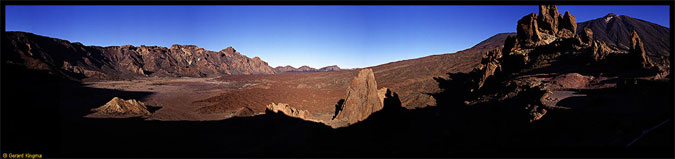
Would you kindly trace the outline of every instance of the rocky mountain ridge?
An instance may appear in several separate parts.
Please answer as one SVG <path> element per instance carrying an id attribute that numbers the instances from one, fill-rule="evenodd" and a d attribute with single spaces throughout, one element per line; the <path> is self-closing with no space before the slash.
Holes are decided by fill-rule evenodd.
<path id="1" fill-rule="evenodd" d="M 10 64 L 21 65 L 29 69 L 48 70 L 71 79 L 92 79 L 111 80 L 128 79 L 142 77 L 204 77 L 243 74 L 275 74 L 274 69 L 258 57 L 250 58 L 238 52 L 231 46 L 218 52 L 206 50 L 193 45 L 173 45 L 169 48 L 157 46 L 130 46 L 132 45 L 102 47 L 98 46 L 85 46 L 80 43 L 74 43 L 64 40 L 46 37 L 24 32 L 7 32 L 3 37 L 3 53 L 3 62 Z"/>
<path id="2" fill-rule="evenodd" d="M 275 68 L 274 69 L 276 73 L 295 72 L 333 72 L 342 71 L 342 69 L 336 65 L 334 65 L 323 67 L 319 69 L 314 68 L 304 65 L 298 68 L 293 67 L 289 65 L 285 66 L 279 66 Z"/>

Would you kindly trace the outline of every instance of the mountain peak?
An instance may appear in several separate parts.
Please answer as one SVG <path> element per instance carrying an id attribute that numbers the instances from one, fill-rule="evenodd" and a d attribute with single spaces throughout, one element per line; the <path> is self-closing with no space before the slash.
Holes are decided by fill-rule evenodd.
<path id="1" fill-rule="evenodd" d="M 611 19 L 618 18 L 619 18 L 619 15 L 617 15 L 613 13 L 611 13 L 607 14 L 607 15 L 603 17 L 605 22 L 608 23 Z"/>

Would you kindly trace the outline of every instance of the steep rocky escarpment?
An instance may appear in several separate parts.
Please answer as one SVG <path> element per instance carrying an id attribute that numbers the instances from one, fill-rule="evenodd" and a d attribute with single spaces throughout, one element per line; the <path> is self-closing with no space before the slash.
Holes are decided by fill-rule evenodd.
<path id="1" fill-rule="evenodd" d="M 250 58 L 237 52 L 234 48 L 230 47 L 217 52 L 206 50 L 193 45 L 174 45 L 169 48 L 156 46 L 130 46 L 132 45 L 103 47 L 95 46 L 85 46 L 80 43 L 72 43 L 68 41 L 22 32 L 7 32 L 3 37 L 3 62 L 9 64 L 20 65 L 29 69 L 46 70 L 75 79 L 81 79 L 85 78 L 111 80 L 120 79 L 128 79 L 147 76 L 166 77 L 200 77 L 243 74 L 273 74 L 274 70 L 258 57 Z"/>

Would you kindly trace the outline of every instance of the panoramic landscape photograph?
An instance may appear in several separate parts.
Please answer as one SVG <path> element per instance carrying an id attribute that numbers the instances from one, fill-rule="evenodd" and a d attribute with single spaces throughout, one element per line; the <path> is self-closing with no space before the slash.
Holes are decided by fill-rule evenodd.
<path id="1" fill-rule="evenodd" d="M 672 2 L 649 5 L 334 5 L 21 5 L 3 4 L 4 22 L 1 43 L 0 152 L 3 158 L 134 158 L 320 157 L 604 157 L 675 158 L 673 116 L 674 92 L 672 69 Z"/>

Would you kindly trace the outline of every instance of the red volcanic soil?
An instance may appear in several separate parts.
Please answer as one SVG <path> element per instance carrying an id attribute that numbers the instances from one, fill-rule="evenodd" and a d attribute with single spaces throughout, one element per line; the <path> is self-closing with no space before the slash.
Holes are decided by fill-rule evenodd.
<path id="1" fill-rule="evenodd" d="M 455 53 L 428 56 L 420 58 L 393 62 L 372 67 L 379 87 L 387 87 L 398 94 L 403 106 L 409 109 L 419 108 L 436 105 L 435 99 L 428 94 L 432 93 L 436 93 L 440 91 L 438 84 L 432 77 L 447 77 L 447 73 L 465 72 L 469 72 L 479 64 L 482 57 L 486 52 L 495 48 L 502 48 L 506 37 L 515 35 L 515 33 L 499 33 L 485 40 L 471 48 Z"/>
<path id="2" fill-rule="evenodd" d="M 324 118 L 329 118 L 333 115 L 336 105 L 339 100 L 344 98 L 349 83 L 356 73 L 355 71 L 343 71 L 341 72 L 323 72 L 301 73 L 289 73 L 270 75 L 239 75 L 225 76 L 218 79 L 220 81 L 235 83 L 248 83 L 237 90 L 229 91 L 213 97 L 195 102 L 196 103 L 207 105 L 198 109 L 199 113 L 220 113 L 235 110 L 241 107 L 247 107 L 251 109 L 255 112 L 264 112 L 266 106 L 272 103 L 285 103 L 298 109 L 311 111 L 313 116 Z"/>
<path id="3" fill-rule="evenodd" d="M 197 101 L 196 103 L 207 105 L 197 110 L 201 113 L 219 113 L 233 111 L 245 106 L 256 112 L 263 112 L 268 104 L 275 103 L 285 103 L 299 109 L 309 110 L 314 116 L 329 117 L 334 113 L 337 102 L 345 97 L 346 90 L 351 80 L 357 74 L 357 70 L 345 70 L 338 72 L 324 72 L 290 73 L 267 75 L 229 75 L 217 79 L 221 81 L 237 83 L 251 83 L 238 90 L 231 91 L 203 100 Z M 447 73 L 453 72 L 468 72 L 478 65 L 482 56 L 489 50 L 502 47 L 504 39 L 514 33 L 504 33 L 493 36 L 469 49 L 449 54 L 435 55 L 414 59 L 393 62 L 372 67 L 379 90 L 382 86 L 389 88 L 398 94 L 403 106 L 409 109 L 419 108 L 436 105 L 435 99 L 429 94 L 439 92 L 438 83 L 432 78 L 437 77 L 447 77 Z"/>

